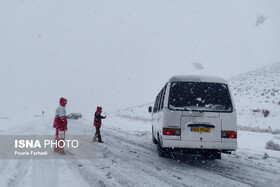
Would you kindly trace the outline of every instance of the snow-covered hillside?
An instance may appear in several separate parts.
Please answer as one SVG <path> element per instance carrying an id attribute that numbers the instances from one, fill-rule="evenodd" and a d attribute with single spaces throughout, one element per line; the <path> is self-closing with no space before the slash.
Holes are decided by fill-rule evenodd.
<path id="1" fill-rule="evenodd" d="M 269 129 L 276 130 L 276 129 L 280 130 L 280 62 L 273 64 L 235 77 L 229 80 L 229 82 L 234 98 L 237 110 L 238 118 L 238 125 L 242 126 L 251 127 L 258 127 L 264 129 Z"/>
<path id="2" fill-rule="evenodd" d="M 115 115 L 122 117 L 129 118 L 136 120 L 149 121 L 151 121 L 151 115 L 148 111 L 148 107 L 151 106 L 153 106 L 153 102 L 145 104 L 136 106 L 135 106 L 123 109 L 122 109 L 115 111 Z"/>

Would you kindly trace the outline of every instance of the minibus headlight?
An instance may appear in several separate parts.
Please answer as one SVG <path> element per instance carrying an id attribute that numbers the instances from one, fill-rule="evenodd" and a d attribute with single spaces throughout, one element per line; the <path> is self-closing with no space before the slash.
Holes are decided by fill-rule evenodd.
<path id="1" fill-rule="evenodd" d="M 236 139 L 237 137 L 237 132 L 235 131 L 221 131 L 221 138 L 229 138 Z"/>
<path id="2" fill-rule="evenodd" d="M 163 135 L 167 135 L 180 136 L 181 134 L 181 129 L 175 128 L 163 128 Z"/>

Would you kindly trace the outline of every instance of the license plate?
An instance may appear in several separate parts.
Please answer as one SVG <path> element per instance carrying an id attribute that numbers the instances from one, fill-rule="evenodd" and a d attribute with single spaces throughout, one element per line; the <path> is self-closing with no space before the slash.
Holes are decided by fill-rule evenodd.
<path id="1" fill-rule="evenodd" d="M 191 132 L 201 132 L 210 133 L 210 128 L 203 128 L 193 127 L 192 129 L 191 127 Z"/>

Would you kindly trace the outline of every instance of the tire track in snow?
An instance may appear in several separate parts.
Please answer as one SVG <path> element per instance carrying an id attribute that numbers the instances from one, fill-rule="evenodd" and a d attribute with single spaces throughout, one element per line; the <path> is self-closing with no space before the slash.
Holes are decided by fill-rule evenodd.
<path id="1" fill-rule="evenodd" d="M 120 136 L 115 136 L 116 133 L 113 132 L 116 130 L 112 130 L 113 133 L 112 134 L 108 132 L 104 131 L 103 131 L 106 136 L 106 134 L 115 139 L 115 141 L 110 143 L 109 145 L 113 146 L 115 142 L 120 142 L 118 143 L 125 142 L 134 146 L 133 148 L 135 148 L 135 146 L 141 149 L 143 149 L 141 150 L 136 150 L 137 152 L 141 152 L 145 149 L 146 152 L 144 153 L 147 154 L 142 156 L 144 157 L 148 155 L 148 154 L 155 153 L 155 149 L 154 149 L 150 147 L 143 146 L 143 144 L 140 144 L 134 141 L 129 140 Z M 130 164 L 138 167 L 135 167 L 135 169 L 144 168 L 142 167 L 143 163 L 144 162 L 141 162 L 137 161 L 137 158 L 132 158 L 132 162 Z M 167 177 L 162 177 L 158 180 L 163 181 L 164 181 L 169 185 L 175 186 L 174 181 L 173 183 L 169 182 L 171 180 Z M 141 170 L 143 171 L 154 177 L 158 179 L 158 173 L 153 173 L 149 170 L 143 169 Z M 118 150 L 115 151 L 111 152 L 111 153 L 116 156 L 114 158 L 122 159 L 123 160 L 127 162 L 128 161 L 126 157 L 124 160 L 122 155 L 116 155 L 116 153 Z M 179 176 L 182 173 L 175 170 L 172 170 L 172 172 L 177 173 Z M 203 181 L 207 180 L 206 178 L 202 178 L 199 176 L 195 176 L 197 178 L 201 178 Z M 159 157 L 157 155 L 152 157 L 156 157 L 156 160 L 157 162 Z M 109 148 L 111 149 L 111 150 L 115 148 L 115 146 Z M 170 168 L 172 168 L 175 166 L 171 165 L 170 164 Z M 179 184 L 179 186 L 186 185 L 184 184 Z M 208 181 L 214 183 L 216 183 L 213 181 Z M 138 137 L 140 136 L 136 135 L 134 136 Z M 154 169 L 158 167 L 156 167 L 151 168 Z M 154 163 L 150 163 L 148 164 L 152 164 Z M 125 135 L 127 134 L 125 133 L 124 133 Z M 138 163 L 138 164 L 135 163 L 139 162 Z"/>
<path id="2" fill-rule="evenodd" d="M 128 167 L 132 168 L 134 169 L 130 172 L 135 172 L 135 170 L 138 170 L 138 173 L 140 172 L 142 176 L 140 176 L 138 175 L 138 179 L 139 177 L 141 178 L 142 177 L 142 181 L 141 179 L 140 182 L 146 181 L 145 179 L 150 176 L 154 176 L 153 181 L 157 180 L 157 183 L 161 183 L 164 185 L 168 184 L 170 186 L 188 186 L 183 184 L 177 185 L 173 183 L 169 182 L 169 180 L 165 177 L 160 176 L 160 177 L 156 174 L 144 168 L 139 164 L 135 165 L 134 162 L 134 157 L 133 160 L 125 158 L 124 157 L 123 155 L 118 154 L 114 153 L 118 151 L 118 147 L 112 147 L 108 146 L 109 148 L 102 149 L 102 153 L 103 157 L 107 159 L 113 155 L 115 156 L 113 158 L 115 163 L 118 162 L 114 160 L 122 160 L 122 163 L 127 165 L 128 163 Z M 132 178 L 124 177 L 124 175 L 119 174 L 118 170 L 115 173 L 111 172 L 110 176 L 113 176 L 116 181 L 118 186 L 121 184 L 125 186 L 130 186 L 135 183 L 135 178 Z M 91 160 L 91 165 L 96 165 L 96 161 L 95 160 Z M 92 148 L 92 143 L 89 142 L 88 147 L 88 149 Z M 106 142 L 105 144 L 100 144 L 100 146 L 105 145 L 103 146 L 107 146 Z M 110 150 L 109 154 L 111 155 L 107 156 L 108 154 L 107 150 Z M 110 171 L 111 170 L 115 168 L 110 167 Z M 116 151 L 110 151 L 114 149 L 116 149 Z M 87 180 L 87 176 L 85 176 L 85 180 Z M 76 166 L 78 162 L 77 159 L 75 162 L 77 161 Z M 109 167 L 104 165 L 103 167 Z M 86 172 L 90 173 L 90 170 Z M 85 172 L 81 172 L 83 176 L 83 174 Z M 162 183 L 163 180 L 166 183 Z M 151 185 L 150 183 L 146 185 Z M 119 170 L 119 169 L 120 168 L 116 169 Z M 102 174 L 103 173 L 99 174 L 102 175 Z M 131 173 L 128 174 L 131 175 Z M 106 176 L 107 172 L 105 175 Z M 107 179 L 106 182 L 108 181 Z M 89 183 L 91 182 L 90 180 Z"/>
<path id="3" fill-rule="evenodd" d="M 16 163 L 15 169 L 16 173 L 15 173 L 10 177 L 8 182 L 7 185 L 8 186 L 14 187 L 18 187 L 22 179 L 23 179 L 27 172 L 29 164 L 28 166 L 28 164 L 30 160 L 25 159 L 19 160 L 17 160 L 17 165 Z"/>
<path id="4" fill-rule="evenodd" d="M 280 178 L 279 175 L 280 177 L 279 171 L 266 169 L 257 165 L 255 164 L 257 163 L 250 163 L 245 159 L 241 160 L 236 158 L 236 159 L 232 158 L 229 162 L 229 158 L 228 157 L 226 161 L 224 158 L 221 160 L 217 160 L 217 162 L 222 162 L 223 165 L 217 168 L 218 167 L 205 167 L 205 165 L 204 164 L 200 164 L 191 160 L 187 160 L 187 164 L 200 169 L 207 170 L 211 170 L 208 172 L 212 172 L 223 177 L 231 179 L 235 179 L 235 180 L 248 185 L 263 185 L 268 182 L 273 183 L 273 182 L 270 181 L 274 179 Z M 226 167 L 227 163 L 228 161 L 233 167 L 239 167 L 238 171 L 233 174 L 229 172 L 231 169 L 230 167 Z M 118 131 L 117 135 L 118 134 L 123 134 L 127 136 L 129 134 L 124 132 L 113 128 L 107 128 L 107 130 L 116 131 Z M 267 172 L 265 176 L 268 176 L 272 175 L 274 177 L 266 178 L 264 176 L 259 174 L 265 172 L 263 171 Z M 150 149 L 151 148 L 146 146 L 142 144 L 140 146 L 146 149 Z M 247 177 L 249 172 L 250 173 L 254 173 L 255 175 L 256 176 L 251 175 L 251 177 Z M 280 181 L 280 180 L 276 181 L 274 180 L 274 184 L 276 186 Z M 139 143 L 131 142 L 132 144 L 136 145 Z M 127 141 L 122 138 L 122 141 Z M 207 160 L 203 162 L 208 162 Z M 240 162 L 243 161 L 242 163 Z M 249 168 L 251 169 L 246 169 Z"/>
<path id="5" fill-rule="evenodd" d="M 214 174 L 208 171 L 202 170 L 201 168 L 192 166 L 191 169 L 188 165 L 188 167 L 182 167 L 180 163 L 179 163 L 174 159 L 161 158 L 160 159 L 154 149 L 153 154 L 154 155 L 148 155 L 149 153 L 145 153 L 139 157 L 133 158 L 125 158 L 126 163 L 130 159 L 132 165 L 134 165 L 136 169 L 140 168 L 147 173 L 152 176 L 162 181 L 167 182 L 165 183 L 171 186 L 173 186 L 177 185 L 178 186 L 188 186 L 184 181 L 180 182 L 177 181 L 179 180 L 171 180 L 170 176 L 172 176 L 176 179 L 180 179 L 179 178 L 183 179 L 187 176 L 189 177 L 188 181 L 193 180 L 199 180 L 198 183 L 194 183 L 191 185 L 206 183 L 211 186 L 224 186 L 224 183 L 220 183 L 220 182 L 214 179 L 218 177 L 212 177 Z M 166 176 L 160 176 L 163 174 L 158 172 L 160 170 L 164 171 L 168 170 L 168 172 L 164 175 Z M 145 164 L 152 166 L 152 167 L 147 169 L 147 168 L 143 169 L 142 165 Z M 139 149 L 134 151 L 138 154 L 142 154 L 141 149 L 140 151 Z M 201 175 L 201 170 L 204 172 L 208 173 L 207 176 Z M 114 155 L 118 158 L 123 158 L 119 155 L 115 155 L 115 151 L 114 150 Z M 247 184 L 241 181 L 238 185 L 243 184 L 241 185 Z M 231 179 L 232 180 L 232 184 L 237 182 L 236 181 Z M 222 180 L 227 181 L 228 181 L 228 178 Z M 109 145 L 113 145 L 111 141 Z M 149 160 L 147 160 L 146 161 L 147 155 Z M 133 145 L 135 145 L 134 142 Z M 149 148 L 148 151 L 150 151 Z M 134 148 L 136 147 L 131 147 Z"/>
<path id="6" fill-rule="evenodd" d="M 93 164 L 92 165 L 91 163 L 96 163 L 91 160 L 93 159 L 84 159 L 78 160 L 80 159 L 75 158 L 75 156 L 70 150 L 66 150 L 66 154 L 69 154 L 72 158 L 66 161 L 70 164 L 68 164 L 69 169 L 74 169 L 89 186 L 119 186 L 119 184 L 123 181 L 119 182 L 120 181 L 107 180 L 108 176 L 105 175 L 108 173 L 103 173 L 103 171 L 99 171 L 101 170 Z M 83 142 L 83 147 L 80 148 L 79 151 L 88 154 L 90 153 L 89 150 L 92 150 L 92 145 L 90 141 L 90 140 L 81 137 L 80 141 L 81 140 L 85 140 Z M 89 163 L 88 163 L 86 162 L 91 161 L 89 165 Z M 91 153 L 95 154 L 97 153 L 93 152 Z"/>
<path id="7" fill-rule="evenodd" d="M 1 161 L 0 170 L 0 175 L 2 175 L 2 174 L 6 168 L 8 164 L 10 161 L 8 160 L 1 160 L 0 163 Z"/>
<path id="8" fill-rule="evenodd" d="M 51 186 L 57 186 L 57 182 L 58 168 L 57 164 L 58 162 L 60 160 L 53 160 L 47 159 L 49 160 L 41 159 L 35 159 L 33 160 L 32 161 L 32 186 L 48 187 Z M 57 161 L 57 163 L 55 162 L 56 161 Z"/>
<path id="9" fill-rule="evenodd" d="M 264 176 L 259 176 L 258 174 L 262 173 L 265 169 L 261 167 L 254 165 L 250 163 L 244 159 L 241 160 L 237 158 L 232 158 L 226 157 L 221 160 L 213 161 L 205 160 L 206 161 L 201 160 L 198 162 L 194 160 L 187 160 L 183 158 L 176 158 L 182 163 L 183 161 L 185 167 L 190 167 L 198 169 L 213 174 L 217 176 L 216 178 L 222 177 L 225 179 L 229 179 L 233 181 L 239 182 L 243 185 L 260 185 L 264 184 L 264 180 L 268 180 L 271 178 L 261 178 Z M 150 144 L 152 143 L 146 141 L 141 138 L 136 134 L 128 133 L 117 129 L 113 127 L 114 128 L 107 127 L 105 126 L 102 132 L 105 136 L 113 138 L 115 142 L 110 142 L 113 146 L 116 141 L 117 142 L 121 143 L 123 142 L 127 144 L 132 146 L 131 149 L 135 152 L 145 152 L 144 157 L 156 152 L 156 147 Z M 174 167 L 174 163 L 177 167 L 175 159 L 165 159 L 166 164 L 171 168 Z M 272 171 L 266 170 L 267 174 L 277 177 L 277 172 L 276 174 Z M 214 167 L 207 167 L 207 163 L 210 164 L 214 162 Z M 157 163 L 160 158 L 157 155 L 155 163 Z M 120 155 L 114 155 L 118 158 L 122 159 Z M 157 164 L 156 168 L 160 168 L 161 166 Z M 135 137 L 139 139 L 139 141 L 135 140 L 134 141 Z M 272 185 L 278 183 L 276 180 L 275 183 L 271 183 Z M 184 168 L 179 167 L 180 170 L 184 170 Z M 252 175 L 248 175 L 248 173 L 255 173 Z M 84 125 L 85 126 L 92 129 L 91 127 Z M 115 147 L 110 147 L 111 150 Z M 170 166 L 169 162 L 173 163 Z M 178 172 L 173 170 L 172 173 L 175 172 Z M 209 181 L 210 183 L 214 181 Z M 198 163 L 203 162 L 205 163 Z M 133 165 L 133 163 L 130 164 Z"/>
<path id="10" fill-rule="evenodd" d="M 133 180 L 130 179 L 126 176 L 118 172 L 114 172 L 111 170 L 115 169 L 111 167 L 112 163 L 108 163 L 108 161 L 105 160 L 108 159 L 108 156 L 106 156 L 110 151 L 108 153 L 107 149 L 104 150 L 102 150 L 101 155 L 97 157 L 99 158 L 93 159 L 87 159 L 86 161 L 90 162 L 89 164 L 87 163 L 82 162 L 83 160 L 80 161 L 74 158 L 74 163 L 71 163 L 76 166 L 80 166 L 75 168 L 83 177 L 87 182 L 87 183 L 92 185 L 92 180 L 88 179 L 89 175 L 95 175 L 95 182 L 99 180 L 98 184 L 99 183 L 100 184 L 104 183 L 104 185 L 108 183 L 109 181 L 109 186 L 115 185 L 116 186 L 131 186 L 132 183 L 133 185 Z M 86 141 L 83 142 L 84 146 L 80 151 L 89 153 L 87 151 L 92 149 L 92 142 L 85 138 L 80 138 Z M 104 163 L 103 161 L 99 161 L 96 159 L 105 159 Z M 105 182 L 99 179 L 104 179 Z M 85 142 L 89 142 L 86 145 Z M 87 167 L 92 167 L 90 168 L 85 168 Z M 70 150 L 69 153 L 71 154 Z M 96 177 L 97 174 L 98 177 Z M 85 149 L 87 150 L 82 150 Z M 109 171 L 107 170 L 110 169 Z"/>
<path id="11" fill-rule="evenodd" d="M 255 165 L 250 164 L 246 162 L 244 168 L 244 163 L 243 161 L 242 165 L 240 160 L 231 159 L 229 163 L 233 166 L 235 167 L 239 167 L 238 171 L 234 172 L 236 173 L 231 173 L 232 169 L 231 168 L 226 166 L 227 165 L 229 160 L 217 160 L 217 163 L 221 161 L 223 165 L 217 168 L 217 164 L 213 167 L 207 167 L 206 168 L 204 164 L 199 164 L 199 163 L 192 160 L 187 160 L 184 157 L 178 158 L 180 162 L 186 162 L 188 163 L 184 163 L 188 166 L 192 166 L 196 168 L 201 169 L 208 172 L 214 173 L 218 175 L 229 179 L 238 181 L 244 184 L 256 186 L 254 185 L 263 185 L 266 183 L 257 179 L 262 179 L 267 181 L 271 183 L 271 179 L 275 179 L 280 176 L 276 173 L 267 169 L 266 172 L 269 173 L 265 175 L 267 176 L 271 175 L 275 177 L 267 178 L 262 178 L 265 176 L 260 176 L 257 174 L 262 173 L 263 173 L 265 169 Z M 142 144 L 136 143 L 133 141 L 120 137 L 122 136 L 117 136 L 114 134 L 118 134 L 122 133 L 126 135 L 128 135 L 127 134 L 121 131 L 117 131 L 120 133 L 108 133 L 108 131 L 106 132 L 109 136 L 122 141 L 132 144 L 136 146 L 139 146 L 149 151 L 153 151 L 153 153 L 156 149 L 157 148 L 152 149 Z M 246 176 L 248 176 L 248 172 L 252 173 L 252 172 L 256 173 L 256 177 L 251 176 L 251 178 Z M 246 170 L 241 173 L 240 174 L 241 169 L 240 168 L 241 166 L 243 170 Z M 278 182 L 276 180 L 274 184 L 276 186 Z M 202 162 L 209 162 L 209 160 L 206 160 Z M 247 167 L 251 169 L 249 171 Z M 112 130 L 108 128 L 107 130 L 108 130 Z M 261 178 L 258 177 L 263 177 Z"/>
<path id="12" fill-rule="evenodd" d="M 172 174 L 177 174 L 174 176 L 181 176 L 184 168 L 180 168 L 180 172 L 174 169 L 174 164 L 179 164 L 175 161 L 171 164 L 158 161 L 163 158 L 159 158 L 156 152 L 156 149 L 151 147 L 146 146 L 137 142 L 137 141 L 130 140 L 119 135 L 122 134 L 128 137 L 128 134 L 124 132 L 120 131 L 116 131 L 115 129 L 111 130 L 112 129 L 105 127 L 106 131 L 101 132 L 105 135 L 114 139 L 114 141 L 109 142 L 110 144 L 105 143 L 104 145 L 108 145 L 111 150 L 115 149 L 116 150 L 111 152 L 115 159 L 119 159 L 123 161 L 123 163 L 127 163 L 135 169 L 143 173 L 142 175 L 151 176 L 159 182 L 157 183 L 166 182 L 162 185 L 177 186 L 188 186 L 183 182 L 179 182 L 179 185 L 177 180 L 173 181 L 169 177 L 173 175 L 167 174 L 162 177 L 156 168 L 164 168 L 167 164 L 168 168 Z M 117 142 L 124 142 L 131 146 L 133 146 L 131 150 L 138 148 L 133 152 L 144 153 L 141 158 L 146 158 L 148 155 L 151 159 L 151 153 L 155 154 L 152 156 L 154 162 L 150 162 L 146 160 L 138 161 L 140 159 L 135 157 L 131 158 L 124 158 L 124 156 L 115 152 L 119 151 L 118 146 L 112 146 Z M 201 181 L 214 184 L 216 184 L 212 186 L 218 186 L 220 184 L 212 179 L 208 179 L 199 175 L 199 174 L 195 175 L 190 172 L 184 174 L 188 177 L 188 175 L 193 176 L 194 179 L 199 179 L 201 183 Z M 143 168 L 143 162 L 147 166 L 152 165 L 152 168 Z M 157 167 L 153 166 L 154 163 L 161 164 Z M 129 136 L 133 135 L 139 139 L 139 135 L 130 134 Z M 88 128 L 92 128 L 86 125 L 82 125 Z M 165 161 L 168 159 L 164 159 Z M 212 173 L 209 175 L 213 175 Z M 202 168 L 196 168 L 201 169 Z M 130 154 L 132 153 L 127 153 Z"/>
<path id="13" fill-rule="evenodd" d="M 76 160 L 73 156 L 73 159 L 71 159 L 68 161 L 72 164 L 68 166 L 68 167 L 72 169 L 75 169 L 78 173 L 84 180 L 89 186 L 103 186 L 101 187 L 110 186 L 118 186 L 115 184 L 108 181 L 105 182 L 101 179 L 104 178 L 98 171 L 93 169 L 94 173 L 93 171 L 92 173 L 92 168 L 90 168 L 86 167 L 86 164 L 85 164 L 77 159 Z"/>
<path id="14" fill-rule="evenodd" d="M 130 169 L 132 169 L 132 172 L 137 173 L 138 181 L 143 182 L 143 180 L 151 179 L 152 177 L 151 183 L 145 185 L 152 185 L 152 183 L 158 184 L 160 186 L 159 184 L 171 186 L 189 186 L 181 182 L 176 181 L 172 181 L 170 177 L 162 176 L 160 172 L 155 168 L 157 167 L 152 166 L 152 162 L 148 163 L 142 162 L 138 160 L 140 158 L 138 158 L 133 155 L 128 155 L 134 153 L 129 152 L 129 149 L 126 153 L 126 151 L 122 151 L 121 153 L 116 153 L 120 151 L 117 146 L 115 147 L 113 142 L 109 141 L 108 140 L 109 144 L 104 144 L 104 146 L 109 147 L 109 149 L 114 151 L 110 151 L 110 157 L 107 158 L 112 158 L 118 165 L 122 165 L 124 168 L 127 164 Z M 129 174 L 133 177 L 132 173 Z M 138 184 L 141 186 L 144 184 Z M 139 178 L 144 178 L 140 180 L 139 179 Z M 135 183 L 135 181 L 132 182 Z"/>

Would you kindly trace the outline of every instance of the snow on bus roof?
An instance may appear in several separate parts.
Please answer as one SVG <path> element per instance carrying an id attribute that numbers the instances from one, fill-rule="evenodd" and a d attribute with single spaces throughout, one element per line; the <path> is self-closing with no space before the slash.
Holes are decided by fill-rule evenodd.
<path id="1" fill-rule="evenodd" d="M 224 79 L 219 77 L 211 76 L 192 75 L 177 75 L 179 76 L 174 76 L 170 78 L 168 82 L 181 82 L 185 81 L 194 82 L 211 82 L 222 83 L 227 84 L 227 81 Z"/>

